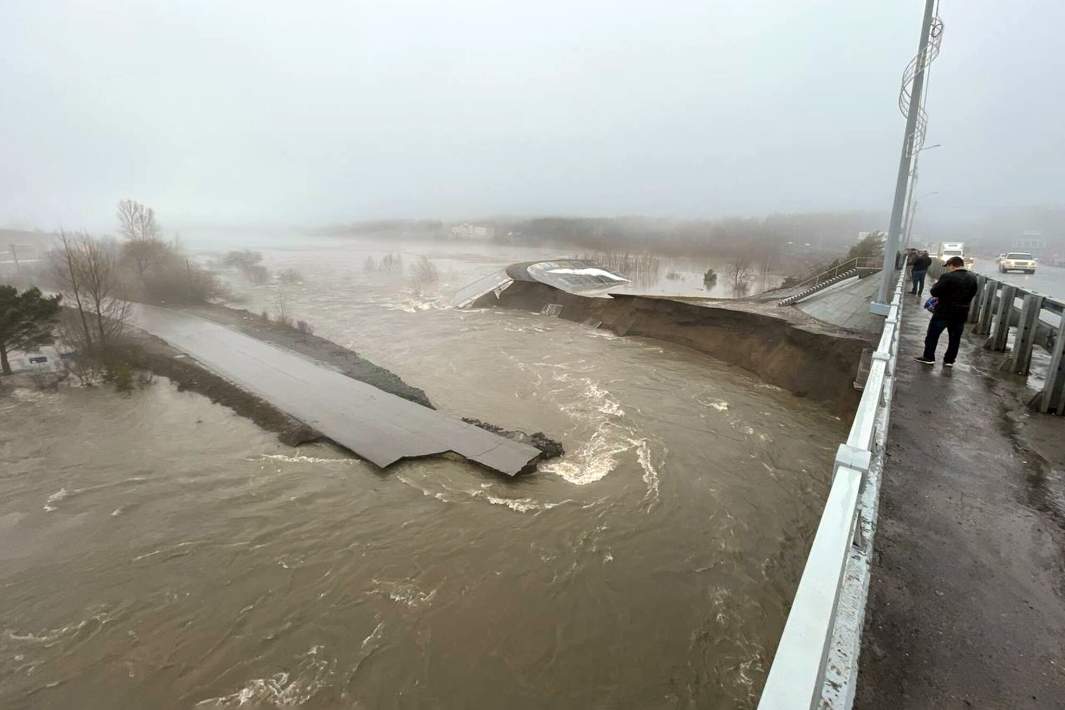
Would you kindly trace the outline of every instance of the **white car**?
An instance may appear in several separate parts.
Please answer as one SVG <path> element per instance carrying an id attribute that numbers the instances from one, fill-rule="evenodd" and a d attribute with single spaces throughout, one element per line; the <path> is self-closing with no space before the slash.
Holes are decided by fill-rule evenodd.
<path id="1" fill-rule="evenodd" d="M 1033 255 L 1029 253 L 1017 252 L 1010 252 L 1000 256 L 998 262 L 999 270 L 1002 274 L 1011 271 L 1022 271 L 1029 274 L 1034 274 L 1036 267 L 1036 261 Z"/>

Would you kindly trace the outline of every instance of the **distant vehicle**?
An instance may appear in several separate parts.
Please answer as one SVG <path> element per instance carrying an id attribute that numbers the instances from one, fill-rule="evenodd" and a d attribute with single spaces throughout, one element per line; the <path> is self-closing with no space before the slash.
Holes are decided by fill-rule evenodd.
<path id="1" fill-rule="evenodd" d="M 1025 252 L 1010 252 L 1000 256 L 998 260 L 999 273 L 1006 273 L 1010 271 L 1022 271 L 1029 274 L 1035 273 L 1037 263 L 1035 258 L 1032 254 Z"/>
<path id="2" fill-rule="evenodd" d="M 937 257 L 942 264 L 945 264 L 947 260 L 955 256 L 964 258 L 966 268 L 971 269 L 975 266 L 975 260 L 971 257 L 965 256 L 964 251 L 964 243 L 960 242 L 941 242 L 938 247 L 937 253 Z"/>

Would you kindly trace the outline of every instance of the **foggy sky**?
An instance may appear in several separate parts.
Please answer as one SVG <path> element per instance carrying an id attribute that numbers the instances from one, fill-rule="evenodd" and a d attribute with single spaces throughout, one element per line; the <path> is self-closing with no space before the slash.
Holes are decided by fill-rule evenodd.
<path id="1" fill-rule="evenodd" d="M 313 224 L 362 218 L 539 214 L 709 216 L 890 207 L 904 122 L 895 105 L 901 70 L 916 50 L 922 0 L 865 2 L 812 0 L 704 0 L 696 2 L 422 0 L 291 2 L 5 0 L 1 5 L 0 226 L 112 228 L 115 201 L 129 196 L 157 207 L 167 227 L 201 223 Z M 944 46 L 931 79 L 929 143 L 945 144 L 922 158 L 921 189 L 941 191 L 926 209 L 962 211 L 1017 204 L 1062 204 L 1065 185 L 1064 61 L 1057 36 L 1065 22 L 1062 0 L 943 0 Z"/>

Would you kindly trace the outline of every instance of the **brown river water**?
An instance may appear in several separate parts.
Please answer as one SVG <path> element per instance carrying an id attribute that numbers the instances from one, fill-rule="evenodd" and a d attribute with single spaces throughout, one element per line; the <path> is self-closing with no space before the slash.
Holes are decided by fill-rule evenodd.
<path id="1" fill-rule="evenodd" d="M 0 401 L 0 708 L 688 708 L 751 707 L 758 696 L 826 494 L 832 455 L 846 428 L 837 418 L 738 369 L 676 345 L 614 335 L 530 312 L 446 309 L 447 293 L 505 263 L 545 255 L 528 250 L 319 241 L 307 248 L 265 248 L 268 267 L 299 269 L 304 283 L 283 287 L 286 312 L 423 388 L 439 409 L 559 438 L 569 453 L 514 482 L 447 457 L 404 462 L 383 473 L 325 442 L 292 449 L 229 410 L 162 380 L 122 397 L 107 388 L 16 391 Z M 388 251 L 431 256 L 442 281 L 417 295 L 399 274 L 363 273 L 364 258 Z M 234 277 L 233 290 L 249 310 L 276 309 L 278 285 L 250 287 Z"/>

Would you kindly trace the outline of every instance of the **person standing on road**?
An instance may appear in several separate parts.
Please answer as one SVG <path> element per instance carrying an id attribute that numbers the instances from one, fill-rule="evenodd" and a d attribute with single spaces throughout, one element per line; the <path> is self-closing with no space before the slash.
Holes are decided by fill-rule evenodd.
<path id="1" fill-rule="evenodd" d="M 922 251 L 915 258 L 912 264 L 911 276 L 912 284 L 911 294 L 919 297 L 923 294 L 923 290 L 928 268 L 930 267 L 932 261 L 927 251 Z"/>
<path id="2" fill-rule="evenodd" d="M 931 288 L 930 293 L 937 301 L 928 327 L 923 355 L 914 359 L 925 365 L 935 365 L 935 353 L 941 333 L 945 328 L 948 332 L 949 342 L 942 365 L 946 368 L 953 367 L 960 345 L 961 337 L 968 317 L 970 304 L 979 289 L 976 276 L 964 268 L 964 260 L 956 255 L 946 262 L 947 270 Z"/>

